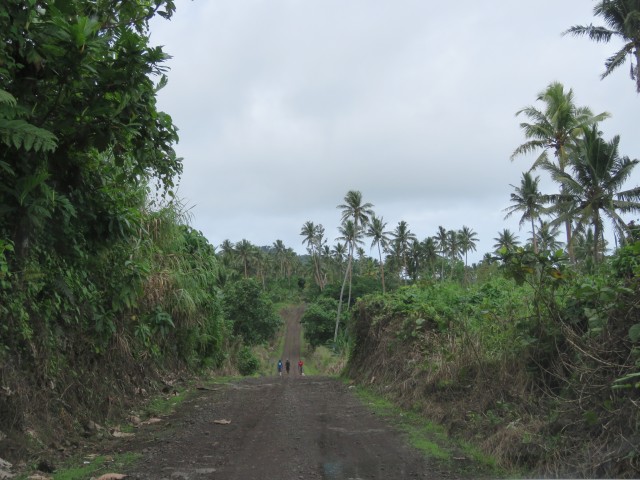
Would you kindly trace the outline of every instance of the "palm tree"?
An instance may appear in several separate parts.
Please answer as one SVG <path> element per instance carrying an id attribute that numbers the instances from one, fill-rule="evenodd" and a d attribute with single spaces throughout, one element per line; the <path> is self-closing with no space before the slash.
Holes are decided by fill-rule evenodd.
<path id="1" fill-rule="evenodd" d="M 299 260 L 298 256 L 295 251 L 291 248 L 287 248 L 284 254 L 283 263 L 285 270 L 289 286 L 291 286 L 291 278 L 295 270 L 299 264 Z"/>
<path id="2" fill-rule="evenodd" d="M 430 274 L 433 275 L 434 265 L 438 258 L 438 249 L 436 241 L 434 237 L 426 237 L 421 243 L 421 248 L 424 259 L 427 264 L 429 268 Z"/>
<path id="3" fill-rule="evenodd" d="M 542 251 L 556 251 L 563 248 L 564 243 L 557 240 L 558 230 L 558 225 L 539 219 L 539 223 L 537 233 L 538 248 Z"/>
<path id="4" fill-rule="evenodd" d="M 610 219 L 619 235 L 623 235 L 627 230 L 627 225 L 617 212 L 628 213 L 640 211 L 640 186 L 621 191 L 622 187 L 639 161 L 626 156 L 621 158 L 618 151 L 620 136 L 615 136 L 609 143 L 603 139 L 596 125 L 583 129 L 583 138 L 580 143 L 578 153 L 572 163 L 573 176 L 548 163 L 543 166 L 552 174 L 554 179 L 563 185 L 567 196 L 571 197 L 575 202 L 575 207 L 558 218 L 577 215 L 579 227 L 590 223 L 594 230 L 593 234 L 594 246 L 593 251 L 595 264 L 599 261 L 600 244 L 602 240 L 603 226 L 603 215 Z"/>
<path id="5" fill-rule="evenodd" d="M 237 256 L 243 267 L 244 275 L 245 278 L 248 278 L 248 268 L 250 263 L 256 256 L 256 247 L 247 240 L 243 239 L 235 245 L 235 252 Z"/>
<path id="6" fill-rule="evenodd" d="M 594 240 L 594 234 L 592 226 L 589 226 L 584 229 L 576 230 L 576 255 L 578 262 L 582 262 L 583 268 L 587 271 L 591 272 L 594 266 L 594 259 L 596 256 L 596 244 Z M 604 255 L 604 242 L 603 245 L 597 247 L 599 255 Z"/>
<path id="7" fill-rule="evenodd" d="M 456 264 L 456 260 L 461 256 L 462 252 L 459 232 L 454 230 L 448 230 L 447 233 L 447 249 L 449 254 L 451 265 L 451 274 L 453 278 L 454 269 Z"/>
<path id="8" fill-rule="evenodd" d="M 374 214 L 373 209 L 372 211 L 373 204 L 369 203 L 362 204 L 362 194 L 358 191 L 351 190 L 345 195 L 344 199 L 345 203 L 336 207 L 342 209 L 342 220 L 343 222 L 348 219 L 352 219 L 356 228 L 364 227 L 368 224 L 370 216 Z"/>
<path id="9" fill-rule="evenodd" d="M 325 282 L 321 271 L 320 260 L 320 255 L 325 242 L 324 237 L 324 227 L 320 224 L 316 225 L 311 221 L 306 221 L 301 230 L 300 235 L 304 237 L 302 243 L 307 245 L 307 249 L 312 259 L 314 275 L 316 283 L 322 292 Z"/>
<path id="10" fill-rule="evenodd" d="M 350 269 L 353 262 L 353 252 L 355 249 L 355 243 L 357 238 L 360 243 L 362 242 L 358 238 L 362 236 L 358 232 L 353 221 L 354 220 L 347 220 L 337 229 L 341 235 L 336 239 L 344 241 L 347 249 L 347 265 L 346 272 L 348 273 Z"/>
<path id="11" fill-rule="evenodd" d="M 409 260 L 407 268 L 408 272 L 407 272 L 411 279 L 415 282 L 419 277 L 419 275 L 422 265 L 423 254 L 422 249 L 422 244 L 416 238 L 411 244 L 408 254 Z"/>
<path id="12" fill-rule="evenodd" d="M 362 195 L 360 191 L 349 190 L 344 198 L 344 202 L 336 207 L 342 209 L 342 222 L 346 229 L 346 224 L 350 219 L 353 223 L 352 242 L 355 242 L 355 239 L 360 237 L 360 231 L 369 223 L 369 217 L 373 215 L 372 203 L 362 203 Z M 355 243 L 349 243 L 349 253 L 348 266 L 346 271 L 341 290 L 336 321 L 336 325 L 334 338 L 334 342 L 337 341 L 337 336 L 342 305 L 344 289 L 348 277 L 349 279 L 349 295 L 351 291 L 351 268 L 353 260 L 353 253 L 355 249 Z"/>
<path id="13" fill-rule="evenodd" d="M 343 271 L 342 268 L 348 253 L 347 247 L 346 243 L 337 242 L 333 247 L 331 251 L 331 257 L 335 263 L 337 269 L 338 277 L 342 278 Z"/>
<path id="14" fill-rule="evenodd" d="M 410 249 L 412 242 L 417 240 L 416 235 L 411 232 L 406 221 L 402 220 L 398 224 L 396 228 L 392 234 L 393 236 L 394 247 L 396 254 L 401 258 L 405 276 L 407 273 L 407 255 Z"/>
<path id="15" fill-rule="evenodd" d="M 386 291 L 384 273 L 384 263 L 381 255 L 382 251 L 387 249 L 391 238 L 389 236 L 391 232 L 385 231 L 387 223 L 382 219 L 384 218 L 372 215 L 368 226 L 367 235 L 368 237 L 372 238 L 371 247 L 377 246 L 379 255 L 379 260 L 381 277 L 382 289 L 384 295 Z"/>
<path id="16" fill-rule="evenodd" d="M 439 250 L 444 260 L 448 256 L 448 241 L 447 230 L 443 226 L 439 226 L 435 237 L 434 237 Z M 444 279 L 444 261 L 441 264 L 441 279 Z"/>
<path id="17" fill-rule="evenodd" d="M 256 276 L 260 278 L 262 284 L 263 290 L 266 290 L 266 277 L 268 272 L 272 266 L 272 258 L 269 256 L 262 250 L 257 247 L 254 247 L 254 254 L 252 258 L 256 271 Z"/>
<path id="18" fill-rule="evenodd" d="M 503 229 L 503 231 L 498 233 L 498 237 L 493 238 L 496 242 L 494 245 L 495 251 L 497 252 L 503 248 L 504 248 L 508 251 L 514 250 L 520 243 L 516 235 L 508 229 Z"/>
<path id="19" fill-rule="evenodd" d="M 467 256 L 469 251 L 476 251 L 477 241 L 478 241 L 477 234 L 473 230 L 466 226 L 463 226 L 459 233 L 460 247 L 465 258 L 465 268 L 467 265 Z"/>
<path id="20" fill-rule="evenodd" d="M 517 112 L 516 116 L 524 114 L 532 123 L 524 122 L 520 124 L 528 141 L 516 148 L 511 157 L 512 161 L 519 155 L 532 153 L 541 150 L 541 153 L 532 166 L 532 170 L 548 160 L 547 150 L 553 151 L 558 168 L 564 172 L 568 164 L 570 152 L 582 131 L 582 127 L 594 124 L 610 116 L 606 111 L 595 116 L 588 107 L 577 107 L 574 102 L 573 90 L 564 91 L 564 86 L 558 82 L 553 82 L 543 91 L 538 94 L 537 100 L 544 103 L 544 109 L 540 110 L 532 106 L 528 106 Z M 570 258 L 574 261 L 573 250 L 571 244 L 572 226 L 571 219 L 567 218 L 565 222 L 566 237 Z"/>
<path id="21" fill-rule="evenodd" d="M 518 225 L 522 226 L 526 220 L 530 220 L 531 224 L 532 241 L 534 253 L 538 253 L 537 238 L 535 228 L 535 222 L 544 209 L 544 203 L 548 203 L 549 197 L 540 193 L 538 189 L 539 177 L 533 178 L 530 172 L 523 172 L 520 187 L 513 186 L 516 191 L 511 194 L 512 205 L 504 210 L 508 212 L 504 218 L 510 217 L 515 212 L 523 212 Z"/>
<path id="22" fill-rule="evenodd" d="M 606 26 L 595 26 L 591 24 L 587 26 L 573 26 L 563 33 L 578 36 L 586 36 L 595 41 L 607 43 L 614 37 L 621 39 L 624 43 L 623 47 L 605 61 L 605 70 L 601 77 L 603 79 L 625 63 L 627 56 L 629 56 L 631 65 L 630 70 L 631 79 L 635 80 L 637 92 L 640 92 L 640 0 L 601 0 L 594 8 L 594 15 L 603 17 Z M 635 65 L 632 63 L 635 56 Z"/>
<path id="23" fill-rule="evenodd" d="M 279 265 L 279 272 L 281 277 L 284 276 L 284 266 L 287 248 L 282 240 L 278 239 L 273 244 L 274 256 Z"/>

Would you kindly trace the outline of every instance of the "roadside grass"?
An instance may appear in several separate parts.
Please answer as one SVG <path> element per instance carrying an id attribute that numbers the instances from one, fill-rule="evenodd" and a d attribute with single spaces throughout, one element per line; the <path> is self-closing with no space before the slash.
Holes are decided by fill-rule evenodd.
<path id="1" fill-rule="evenodd" d="M 103 475 L 109 473 L 117 473 L 140 458 L 142 455 L 128 452 L 115 455 L 86 455 L 68 459 L 64 464 L 53 473 L 45 477 L 54 480 L 85 480 Z M 27 480 L 33 477 L 33 473 L 25 473 L 15 477 L 15 480 Z"/>
<path id="2" fill-rule="evenodd" d="M 302 354 L 305 362 L 305 373 L 309 375 L 315 375 L 338 376 L 344 364 L 344 360 L 341 356 L 337 355 L 329 348 L 324 346 L 320 346 L 313 349 L 307 344 L 303 344 L 303 350 Z"/>
<path id="3" fill-rule="evenodd" d="M 143 454 L 126 452 L 121 454 L 111 455 L 94 455 L 85 453 L 66 459 L 54 472 L 46 477 L 55 480 L 85 480 L 98 477 L 107 473 L 116 473 L 139 459 Z M 190 397 L 198 386 L 210 388 L 220 385 L 226 385 L 237 381 L 243 378 L 236 376 L 221 376 L 198 379 L 190 381 L 182 388 L 177 388 L 172 395 L 161 394 L 154 397 L 146 404 L 139 407 L 140 416 L 150 417 L 165 416 L 172 413 L 186 400 Z M 116 428 L 123 433 L 133 433 L 136 429 L 132 424 L 122 423 Z M 22 473 L 13 478 L 17 480 L 27 480 L 32 477 L 37 467 L 32 465 L 32 472 Z"/>
<path id="4" fill-rule="evenodd" d="M 441 425 L 432 422 L 416 413 L 403 410 L 388 400 L 363 387 L 358 386 L 354 389 L 357 397 L 377 415 L 387 418 L 400 430 L 405 433 L 410 444 L 428 457 L 443 463 L 459 472 L 469 476 L 477 475 L 485 477 L 497 478 L 507 476 L 514 478 L 514 472 L 506 472 L 498 467 L 496 460 L 487 455 L 470 443 L 457 440 L 449 436 Z"/>
<path id="5" fill-rule="evenodd" d="M 184 390 L 179 391 L 177 389 L 174 394 L 167 396 L 160 396 L 153 399 L 146 405 L 144 406 L 143 411 L 150 416 L 158 416 L 167 415 L 173 412 L 175 408 L 185 401 L 188 391 Z"/>

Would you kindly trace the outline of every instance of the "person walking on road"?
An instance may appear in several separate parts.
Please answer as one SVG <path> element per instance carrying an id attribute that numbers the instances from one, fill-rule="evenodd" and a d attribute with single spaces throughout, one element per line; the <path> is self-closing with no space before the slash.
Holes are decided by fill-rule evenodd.
<path id="1" fill-rule="evenodd" d="M 300 359 L 298 363 L 298 367 L 299 373 L 300 375 L 304 375 L 303 370 L 303 361 Z"/>
<path id="2" fill-rule="evenodd" d="M 280 360 L 279 358 L 277 367 L 279 376 L 282 376 L 282 372 L 283 364 L 281 358 Z"/>
<path id="3" fill-rule="evenodd" d="M 289 374 L 290 370 L 290 362 L 288 358 L 285 363 L 285 366 L 287 375 Z"/>

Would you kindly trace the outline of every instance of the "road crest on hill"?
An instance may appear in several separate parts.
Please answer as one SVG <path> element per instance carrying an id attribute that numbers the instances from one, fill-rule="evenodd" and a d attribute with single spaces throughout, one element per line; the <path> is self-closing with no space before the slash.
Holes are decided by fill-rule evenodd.
<path id="1" fill-rule="evenodd" d="M 299 375 L 296 368 L 300 353 L 302 307 L 292 307 L 282 312 L 286 327 L 283 362 L 289 357 L 291 364 L 291 373 L 278 376 L 275 364 L 272 376 L 246 379 L 208 391 L 202 391 L 182 404 L 179 410 L 164 422 L 146 426 L 128 444 L 122 445 L 122 451 L 141 452 L 143 457 L 127 471 L 128 478 L 143 480 L 176 479 L 190 480 L 205 479 L 233 480 L 382 479 L 461 478 L 407 444 L 405 436 L 363 405 L 343 382 L 329 377 Z"/>

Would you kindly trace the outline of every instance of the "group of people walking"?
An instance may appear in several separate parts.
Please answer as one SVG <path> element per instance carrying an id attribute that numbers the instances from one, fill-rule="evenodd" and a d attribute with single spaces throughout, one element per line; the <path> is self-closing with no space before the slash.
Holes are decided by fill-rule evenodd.
<path id="1" fill-rule="evenodd" d="M 283 367 L 283 363 L 281 359 L 280 360 L 279 358 L 277 367 L 279 376 L 282 376 Z M 298 362 L 298 372 L 300 375 L 304 375 L 303 368 L 303 361 L 300 359 Z M 287 359 L 284 365 L 287 374 L 291 373 L 290 372 L 291 364 L 289 360 L 290 359 Z"/>

